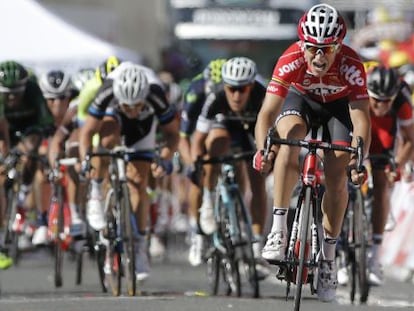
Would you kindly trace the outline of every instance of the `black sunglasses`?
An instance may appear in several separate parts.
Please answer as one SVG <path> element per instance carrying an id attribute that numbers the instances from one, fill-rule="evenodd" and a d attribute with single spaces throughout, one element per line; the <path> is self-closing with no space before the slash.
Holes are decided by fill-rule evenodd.
<path id="1" fill-rule="evenodd" d="M 248 87 L 248 85 L 240 86 L 232 86 L 228 85 L 226 86 L 228 90 L 232 93 L 238 92 L 243 93 L 247 91 Z"/>

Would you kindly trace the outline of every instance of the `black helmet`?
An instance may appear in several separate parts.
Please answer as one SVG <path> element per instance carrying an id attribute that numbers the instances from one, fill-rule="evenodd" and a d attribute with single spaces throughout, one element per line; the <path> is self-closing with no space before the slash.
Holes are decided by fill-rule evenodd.
<path id="1" fill-rule="evenodd" d="M 400 77 L 396 69 L 380 65 L 373 68 L 368 72 L 367 79 L 367 84 L 368 92 L 370 96 L 380 100 L 388 100 L 396 95 L 399 89 L 401 82 Z"/>
<path id="2" fill-rule="evenodd" d="M 29 75 L 26 69 L 20 64 L 14 61 L 5 61 L 0 63 L 0 92 L 10 92 L 12 91 L 16 92 L 23 91 L 27 82 Z"/>
<path id="3" fill-rule="evenodd" d="M 52 70 L 43 75 L 40 80 L 39 84 L 45 98 L 56 98 L 62 96 L 67 96 L 71 89 L 71 80 L 69 74 L 66 73 L 60 70 Z"/>

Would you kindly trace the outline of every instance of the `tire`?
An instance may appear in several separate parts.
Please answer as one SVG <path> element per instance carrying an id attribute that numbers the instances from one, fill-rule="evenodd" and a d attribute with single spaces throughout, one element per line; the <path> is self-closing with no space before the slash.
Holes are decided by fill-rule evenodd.
<path id="1" fill-rule="evenodd" d="M 357 277 L 357 281 L 360 298 L 360 303 L 366 303 L 368 298 L 369 290 L 368 272 L 367 261 L 367 249 L 366 236 L 368 229 L 368 221 L 366 216 L 364 212 L 364 202 L 361 191 L 356 189 L 356 195 L 355 200 L 353 206 L 354 239 L 355 245 L 355 258 Z"/>
<path id="2" fill-rule="evenodd" d="M 298 264 L 296 276 L 296 288 L 294 296 L 294 310 L 299 311 L 300 307 L 303 281 L 303 275 L 305 266 L 306 258 L 306 249 L 307 243 L 300 243 L 299 252 Z M 312 195 L 312 190 L 309 186 L 305 190 L 305 195 L 303 204 L 300 213 L 300 230 L 299 234 L 298 241 L 307 241 L 307 239 L 309 228 L 309 221 L 311 209 Z"/>
<path id="3" fill-rule="evenodd" d="M 238 265 L 238 267 L 242 266 L 245 267 L 247 280 L 252 290 L 252 298 L 259 298 L 260 294 L 260 289 L 258 276 L 256 266 L 256 261 L 254 256 L 253 247 L 253 242 L 254 238 L 253 236 L 251 220 L 241 195 L 239 191 L 234 192 L 234 198 L 235 208 L 237 216 L 238 222 L 238 231 L 240 235 L 239 239 L 245 243 L 245 244 L 241 246 L 243 251 L 243 255 L 240 261 L 241 265 Z"/>
<path id="4" fill-rule="evenodd" d="M 56 199 L 59 206 L 57 214 L 57 236 L 55 242 L 54 252 L 55 266 L 55 270 L 54 279 L 56 287 L 61 287 L 63 284 L 63 277 L 62 273 L 63 269 L 63 240 L 61 239 L 64 232 L 64 224 L 63 201 L 63 188 L 59 185 L 55 185 L 56 189 Z"/>
<path id="5" fill-rule="evenodd" d="M 109 265 L 108 274 L 105 274 L 105 279 L 106 279 L 113 296 L 120 296 L 121 292 L 121 287 L 122 267 L 120 251 L 120 246 L 110 245 L 106 251 L 106 259 L 103 260 L 108 262 L 105 264 Z"/>
<path id="6" fill-rule="evenodd" d="M 135 233 L 133 229 L 132 221 L 134 221 L 133 217 L 133 213 L 129 197 L 129 190 L 127 184 L 123 184 L 122 187 L 121 210 L 121 216 L 122 236 L 123 246 L 122 259 L 123 265 L 125 269 L 125 275 L 127 283 L 127 291 L 129 296 L 135 296 L 136 292 L 136 283 L 135 260 Z"/>
<path id="7" fill-rule="evenodd" d="M 237 230 L 238 221 L 231 222 L 232 218 L 233 219 L 237 220 L 236 209 L 235 211 L 236 205 L 230 206 L 231 204 L 236 204 L 231 197 L 228 202 L 224 203 L 220 196 L 219 200 L 220 204 L 220 226 L 219 228 L 220 238 L 223 242 L 223 246 L 226 248 L 225 254 L 222 254 L 221 259 L 221 265 L 223 273 L 223 278 L 227 285 L 227 289 L 226 293 L 228 296 L 232 294 L 236 295 L 237 297 L 241 297 L 241 281 L 239 267 L 239 262 L 237 257 L 236 259 L 236 247 L 233 243 L 231 237 L 230 230 Z M 233 215 L 230 214 L 232 211 Z M 226 206 L 227 203 L 229 206 Z"/>
<path id="8" fill-rule="evenodd" d="M 219 252 L 215 249 L 211 254 L 211 256 L 207 258 L 207 277 L 209 285 L 210 293 L 210 294 L 214 296 L 218 295 L 220 279 L 220 264 L 221 260 Z"/>
<path id="9" fill-rule="evenodd" d="M 105 203 L 105 209 L 107 224 L 111 224 L 113 226 L 114 232 L 108 236 L 110 246 L 106 247 L 99 241 L 98 233 L 95 232 L 95 253 L 100 281 L 103 292 L 107 291 L 109 286 L 113 296 L 119 296 L 121 293 L 121 279 L 122 275 L 121 252 L 121 247 L 116 240 L 116 235 L 117 230 L 116 225 L 116 220 L 113 211 L 117 211 L 120 207 L 117 202 L 114 190 L 110 188 L 107 193 Z M 112 235 L 115 235 L 113 238 Z M 104 266 L 106 270 L 105 272 Z"/>
<path id="10" fill-rule="evenodd" d="M 83 252 L 82 250 L 76 253 L 76 276 L 75 283 L 76 285 L 80 285 L 82 282 L 83 261 Z"/>
<path id="11" fill-rule="evenodd" d="M 8 254 L 13 260 L 14 265 L 18 265 L 20 257 L 18 246 L 18 239 L 19 235 L 17 232 L 13 231 L 12 226 L 16 217 L 17 209 L 17 194 L 14 190 L 12 185 L 7 191 L 7 208 L 5 218 L 7 221 L 7 223 L 3 241 L 3 246 L 8 250 Z"/>

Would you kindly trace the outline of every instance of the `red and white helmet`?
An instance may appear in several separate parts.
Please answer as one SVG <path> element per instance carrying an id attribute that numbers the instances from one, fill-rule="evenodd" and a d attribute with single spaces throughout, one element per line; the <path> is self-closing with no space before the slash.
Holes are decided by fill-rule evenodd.
<path id="1" fill-rule="evenodd" d="M 309 11 L 304 14 L 300 20 L 298 26 L 298 35 L 300 40 L 316 44 L 330 44 L 341 43 L 346 34 L 346 26 L 344 21 L 335 8 L 326 4 L 318 4 L 309 9 Z"/>

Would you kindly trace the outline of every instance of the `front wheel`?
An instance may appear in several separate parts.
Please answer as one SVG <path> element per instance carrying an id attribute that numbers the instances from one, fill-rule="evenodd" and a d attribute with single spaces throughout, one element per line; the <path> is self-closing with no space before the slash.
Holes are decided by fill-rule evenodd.
<path id="1" fill-rule="evenodd" d="M 302 286 L 305 278 L 304 272 L 305 268 L 305 264 L 307 260 L 307 256 L 306 251 L 307 245 L 306 241 L 308 236 L 310 215 L 312 198 L 312 189 L 308 187 L 305 191 L 305 196 L 303 204 L 300 213 L 300 221 L 299 225 L 300 229 L 298 241 L 300 241 L 299 250 L 298 265 L 296 275 L 296 289 L 294 297 L 294 310 L 299 311 L 300 307 L 302 290 Z"/>
<path id="2" fill-rule="evenodd" d="M 127 282 L 127 290 L 129 296 L 135 296 L 136 292 L 136 284 L 135 261 L 135 236 L 133 227 L 132 223 L 135 219 L 133 217 L 133 213 L 129 197 L 129 191 L 126 184 L 123 184 L 122 188 L 123 194 L 121 200 L 121 208 L 122 242 L 123 247 L 122 258 L 122 262 L 125 269 L 125 274 Z"/>
<path id="3" fill-rule="evenodd" d="M 366 303 L 368 298 L 369 290 L 368 272 L 367 261 L 367 243 L 368 221 L 365 213 L 364 212 L 364 203 L 361 191 L 358 189 L 356 192 L 356 197 L 353 206 L 354 211 L 353 216 L 354 229 L 353 231 L 354 235 L 354 239 L 355 249 L 354 254 L 355 258 L 354 262 L 357 268 L 351 269 L 358 274 L 356 274 L 361 303 Z"/>
<path id="4" fill-rule="evenodd" d="M 253 298 L 258 298 L 260 294 L 259 280 L 256 266 L 256 262 L 253 250 L 253 246 L 254 238 L 253 236 L 251 220 L 242 198 L 240 192 L 237 191 L 234 196 L 235 208 L 238 222 L 236 223 L 238 230 L 239 235 L 238 239 L 242 245 L 238 246 L 242 251 L 242 255 L 240 259 L 240 263 L 245 269 L 247 280 L 252 289 L 252 294 Z"/>

